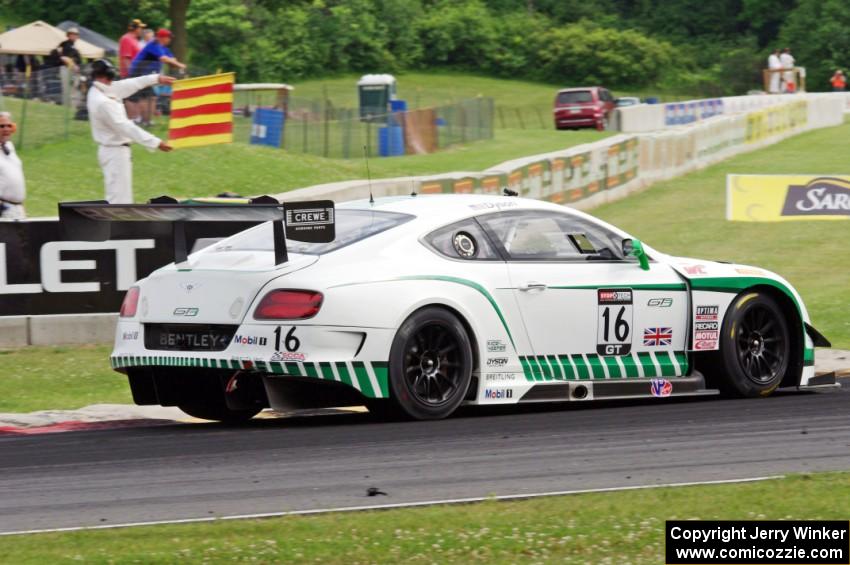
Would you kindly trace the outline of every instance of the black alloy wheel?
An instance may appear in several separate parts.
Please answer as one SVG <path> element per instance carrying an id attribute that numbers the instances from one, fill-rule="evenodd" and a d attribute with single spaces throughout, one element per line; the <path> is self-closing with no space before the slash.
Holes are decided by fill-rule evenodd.
<path id="1" fill-rule="evenodd" d="M 744 312 L 740 318 L 736 332 L 736 339 L 739 363 L 747 377 L 754 383 L 758 385 L 774 381 L 782 368 L 788 353 L 787 328 L 783 336 L 783 329 L 769 308 L 763 304 L 754 304 Z"/>
<path id="2" fill-rule="evenodd" d="M 720 378 L 716 380 L 719 387 L 726 395 L 748 397 L 767 396 L 780 385 L 789 369 L 791 348 L 791 334 L 789 328 L 789 318 L 793 319 L 792 315 L 786 314 L 773 298 L 762 292 L 745 292 L 737 297 L 727 311 L 722 327 L 720 339 Z"/>
<path id="3" fill-rule="evenodd" d="M 390 387 L 393 399 L 403 412 L 414 419 L 437 419 L 447 417 L 460 405 L 470 385 L 473 359 L 470 339 L 462 323 L 450 312 L 442 308 L 430 307 L 416 312 L 402 324 L 393 343 L 390 362 Z"/>

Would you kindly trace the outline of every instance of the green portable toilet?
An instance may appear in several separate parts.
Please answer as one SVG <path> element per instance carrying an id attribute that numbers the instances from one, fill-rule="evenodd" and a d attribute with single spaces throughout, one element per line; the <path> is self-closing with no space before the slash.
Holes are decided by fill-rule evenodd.
<path id="1" fill-rule="evenodd" d="M 382 117 L 390 112 L 390 101 L 397 99 L 396 89 L 397 85 L 395 76 L 388 74 L 368 74 L 362 76 L 357 84 L 358 90 L 360 114 L 361 120 L 371 119 L 378 116 Z"/>

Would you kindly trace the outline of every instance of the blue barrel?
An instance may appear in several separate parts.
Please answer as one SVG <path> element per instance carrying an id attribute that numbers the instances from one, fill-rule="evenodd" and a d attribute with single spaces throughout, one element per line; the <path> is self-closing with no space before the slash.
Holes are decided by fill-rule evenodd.
<path id="1" fill-rule="evenodd" d="M 404 155 L 404 145 L 403 128 L 400 126 L 385 126 L 378 129 L 378 151 L 380 156 L 384 157 Z"/>

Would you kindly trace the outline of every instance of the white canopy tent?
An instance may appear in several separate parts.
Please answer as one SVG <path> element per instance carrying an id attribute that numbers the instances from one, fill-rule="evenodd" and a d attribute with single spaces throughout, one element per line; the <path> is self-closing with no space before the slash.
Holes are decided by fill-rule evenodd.
<path id="1" fill-rule="evenodd" d="M 0 54 L 31 55 L 37 55 L 46 56 L 62 42 L 66 39 L 66 32 L 43 21 L 39 20 L 0 34 Z M 79 38 L 74 45 L 84 59 L 94 59 L 104 57 L 104 50 Z"/>

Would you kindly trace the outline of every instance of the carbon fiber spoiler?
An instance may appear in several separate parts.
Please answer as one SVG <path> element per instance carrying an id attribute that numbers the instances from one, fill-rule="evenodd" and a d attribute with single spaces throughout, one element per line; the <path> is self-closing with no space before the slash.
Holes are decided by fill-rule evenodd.
<path id="1" fill-rule="evenodd" d="M 252 199 L 247 203 L 181 203 L 172 197 L 163 196 L 151 200 L 146 204 L 110 204 L 105 201 L 90 201 L 59 203 L 59 218 L 65 240 L 102 241 L 110 239 L 112 222 L 166 222 L 171 224 L 172 230 L 175 263 L 183 263 L 188 257 L 185 222 L 273 222 L 275 265 L 288 262 L 286 239 L 316 243 L 325 243 L 335 240 L 335 222 L 334 203 L 329 200 L 283 203 L 269 196 L 263 196 Z"/>

